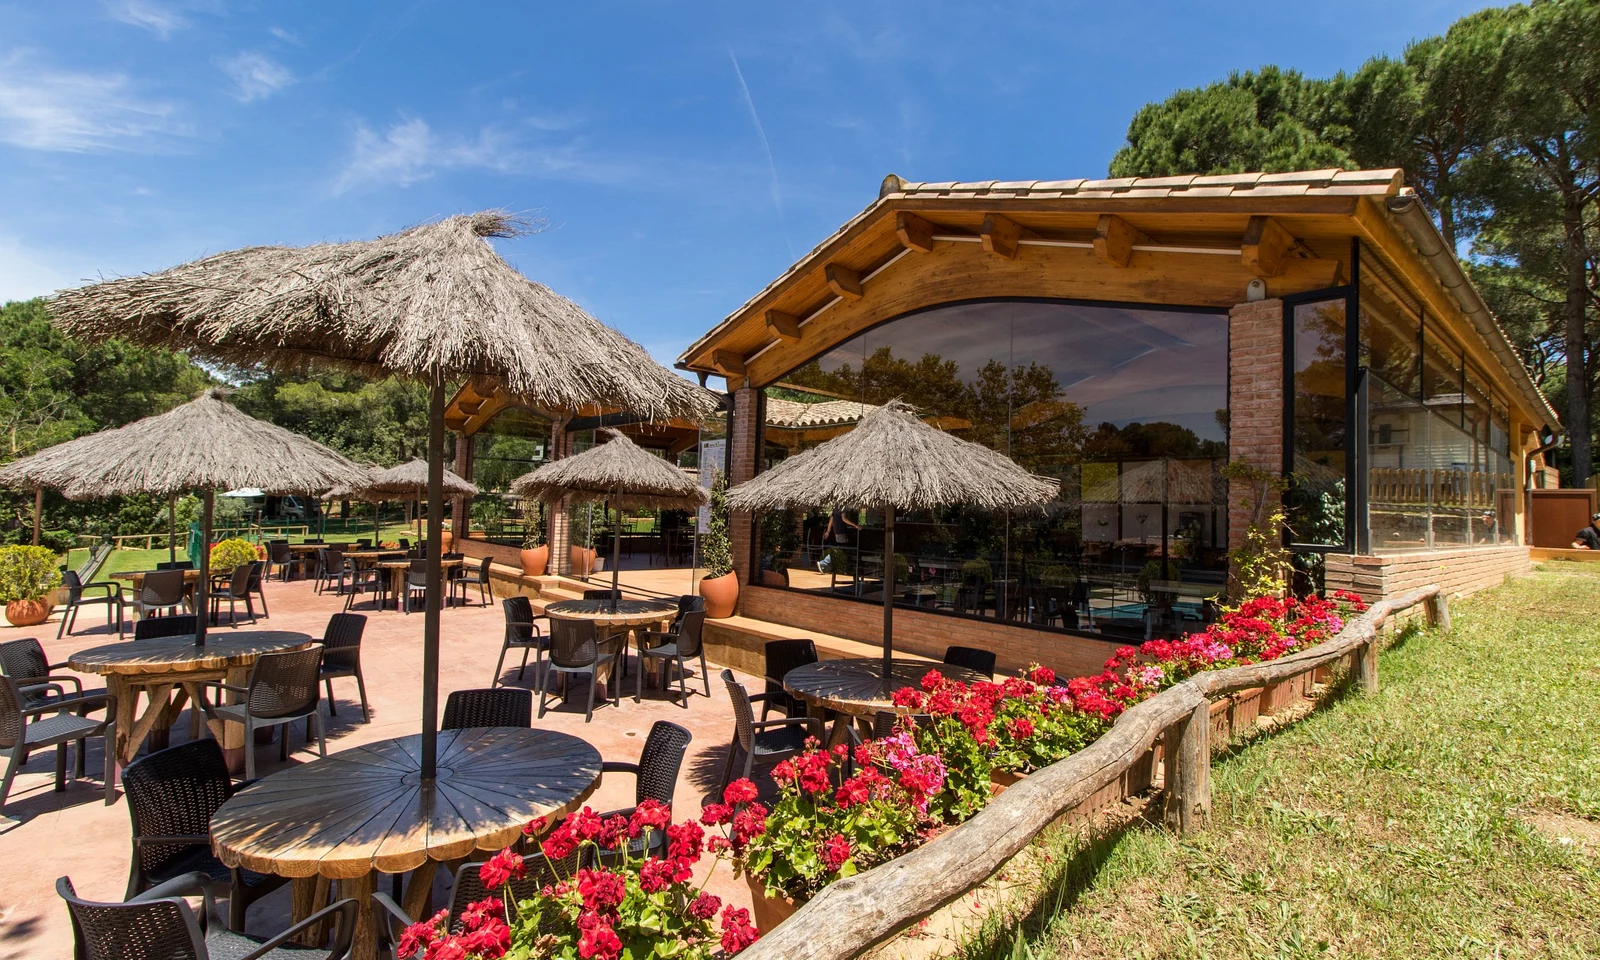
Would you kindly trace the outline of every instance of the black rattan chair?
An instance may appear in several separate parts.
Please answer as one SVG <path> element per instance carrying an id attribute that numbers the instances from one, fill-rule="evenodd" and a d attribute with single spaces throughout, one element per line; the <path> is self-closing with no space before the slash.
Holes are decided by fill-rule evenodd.
<path id="1" fill-rule="evenodd" d="M 702 638 L 702 631 L 706 615 L 703 610 L 685 614 L 674 633 L 640 632 L 638 652 L 640 663 L 636 684 L 635 702 L 639 702 L 642 693 L 646 662 L 650 660 L 662 661 L 664 672 L 668 661 L 676 666 L 682 708 L 688 709 L 688 698 L 685 663 L 698 658 L 706 696 L 710 696 L 709 675 Z M 662 686 L 664 690 L 668 688 L 669 678 L 663 671 Z"/>
<path id="2" fill-rule="evenodd" d="M 587 675 L 589 679 L 585 722 L 591 722 L 595 693 L 599 680 L 598 672 L 601 667 L 618 659 L 617 654 L 600 651 L 594 622 L 586 620 L 567 620 L 551 619 L 550 655 L 541 689 L 538 715 L 542 718 L 546 710 L 550 672 L 558 674 L 568 683 L 574 675 Z M 613 704 L 619 704 L 620 688 L 617 679 L 612 677 Z M 561 695 L 564 701 L 570 696 L 569 686 Z"/>
<path id="3" fill-rule="evenodd" d="M 246 779 L 255 779 L 254 733 L 256 728 L 280 725 L 280 760 L 288 760 L 289 725 L 292 720 L 307 718 L 316 731 L 320 756 L 326 757 L 325 731 L 320 711 L 320 668 L 323 646 L 318 642 L 303 650 L 263 654 L 254 664 L 247 687 L 212 682 L 205 685 L 244 695 L 243 703 L 218 705 L 202 701 L 202 707 L 209 720 L 241 723 L 244 727 L 244 742 L 246 746 Z"/>
<path id="4" fill-rule="evenodd" d="M 290 548 L 286 541 L 273 543 L 268 546 L 268 576 L 276 570 L 281 581 L 286 582 L 291 579 L 294 569 L 298 566 L 303 566 L 303 562 Z"/>
<path id="5" fill-rule="evenodd" d="M 55 672 L 69 667 L 67 663 L 49 664 L 41 643 L 35 638 L 23 638 L 0 643 L 0 674 L 12 679 L 17 684 L 24 707 L 37 706 L 66 694 L 66 685 L 72 685 L 72 696 L 86 695 L 79 678 L 71 674 Z M 93 690 L 86 693 L 97 695 L 105 690 Z"/>
<path id="6" fill-rule="evenodd" d="M 343 551 L 335 546 L 326 546 L 316 552 L 316 566 L 314 572 L 316 593 L 320 594 L 330 587 L 342 593 L 342 578 L 345 562 Z"/>
<path id="7" fill-rule="evenodd" d="M 164 571 L 177 570 L 184 571 L 196 569 L 195 562 L 191 560 L 177 561 L 161 561 L 156 563 L 155 571 Z"/>
<path id="8" fill-rule="evenodd" d="M 486 606 L 489 593 L 491 558 L 486 556 L 481 559 L 476 570 L 463 573 L 450 581 L 452 589 L 460 588 L 462 604 L 466 604 L 467 588 L 474 585 L 478 586 L 480 591 L 480 602 Z"/>
<path id="9" fill-rule="evenodd" d="M 426 606 L 427 584 L 426 574 L 427 566 L 426 560 L 411 560 L 405 575 L 405 590 L 403 598 L 403 609 L 408 614 L 412 611 L 411 603 L 413 595 L 420 596 Z"/>
<path id="10" fill-rule="evenodd" d="M 959 666 L 973 670 L 993 678 L 996 664 L 996 654 L 991 651 L 956 645 L 947 647 L 943 661 L 946 665 Z"/>
<path id="11" fill-rule="evenodd" d="M 353 899 L 340 900 L 265 941 L 228 930 L 215 907 L 210 879 L 203 873 L 190 872 L 140 894 L 125 903 L 95 902 L 78 897 L 68 877 L 58 878 L 56 889 L 68 907 L 75 939 L 74 960 L 290 960 L 349 960 L 359 903 Z M 325 949 L 296 948 L 289 939 L 331 920 L 336 921 L 330 946 Z M 184 897 L 202 897 L 202 912 L 197 916 Z"/>
<path id="12" fill-rule="evenodd" d="M 226 866 L 212 852 L 209 835 L 211 819 L 219 807 L 236 793 L 221 747 L 213 739 L 200 739 L 152 753 L 126 766 L 121 777 L 132 823 L 132 856 L 126 898 L 130 900 L 154 886 L 198 870 L 217 883 L 230 886 L 228 928 L 243 931 L 247 906 L 286 882 L 284 878 Z"/>
<path id="13" fill-rule="evenodd" d="M 532 691 L 523 688 L 495 687 L 452 691 L 447 698 L 440 730 L 453 730 L 484 727 L 530 727 L 532 722 Z"/>
<path id="14" fill-rule="evenodd" d="M 236 623 L 236 604 L 241 600 L 245 602 L 249 616 L 254 620 L 255 616 L 250 600 L 249 586 L 253 563 L 245 563 L 235 567 L 228 579 L 227 586 L 210 595 L 211 606 L 210 619 L 213 624 L 219 622 L 221 603 L 226 600 L 229 608 L 230 624 Z"/>
<path id="15" fill-rule="evenodd" d="M 522 659 L 517 678 L 519 682 L 523 678 L 530 650 L 535 653 L 536 685 L 542 689 L 544 677 L 544 654 L 549 648 L 549 641 L 537 624 L 529 598 L 520 595 L 502 599 L 502 607 L 505 619 L 505 634 L 493 681 L 496 686 L 502 683 L 502 673 L 504 661 L 508 652 L 514 649 L 522 649 Z"/>
<path id="16" fill-rule="evenodd" d="M 113 615 L 119 637 L 123 630 L 123 601 L 120 584 L 110 581 L 103 581 L 84 584 L 76 571 L 64 571 L 62 587 L 67 591 L 67 601 L 58 630 L 58 639 L 72 633 L 79 609 L 86 606 L 104 605 L 106 609 L 107 627 L 112 626 Z"/>
<path id="17" fill-rule="evenodd" d="M 80 779 L 84 775 L 87 741 L 91 737 L 102 738 L 104 755 L 105 801 L 108 806 L 114 801 L 115 733 L 116 697 L 106 693 L 56 698 L 29 708 L 16 682 L 9 676 L 0 678 L 0 751 L 9 761 L 0 784 L 0 816 L 17 770 L 25 764 L 31 752 L 53 746 L 56 750 L 55 792 L 66 791 L 68 744 L 76 743 L 74 775 Z M 95 720 L 86 715 L 104 709 L 105 719 Z"/>
<path id="18" fill-rule="evenodd" d="M 182 568 L 164 569 L 146 574 L 134 598 L 134 614 L 141 619 L 149 615 L 151 611 L 173 611 L 182 612 L 190 608 L 185 588 L 185 573 Z"/>
<path id="19" fill-rule="evenodd" d="M 380 609 L 384 606 L 388 580 L 386 572 L 374 565 L 361 566 L 352 558 L 342 558 L 343 567 L 339 577 L 338 590 L 346 596 L 344 611 L 350 611 L 358 594 L 369 592 L 373 595 L 376 605 Z"/>
<path id="20" fill-rule="evenodd" d="M 766 699 L 762 706 L 761 720 L 765 721 L 772 709 L 781 710 L 786 717 L 805 716 L 806 704 L 786 691 L 782 682 L 785 675 L 792 670 L 818 662 L 819 657 L 813 640 L 806 638 L 771 640 L 765 644 L 765 689 Z"/>
<path id="21" fill-rule="evenodd" d="M 604 761 L 602 768 L 603 774 L 618 773 L 632 774 L 636 780 L 635 803 L 633 807 L 611 811 L 600 815 L 604 819 L 619 815 L 630 818 L 637 805 L 648 799 L 655 800 L 671 808 L 677 780 L 687 748 L 693 737 L 685 727 L 659 719 L 653 725 L 641 752 L 638 763 Z M 665 833 L 653 830 L 649 851 L 642 837 L 633 839 L 627 852 L 631 860 L 647 854 L 659 854 L 665 851 L 667 843 Z M 622 851 L 601 852 L 599 859 L 601 866 L 612 866 L 622 859 Z"/>
<path id="22" fill-rule="evenodd" d="M 142 619 L 134 624 L 134 641 L 187 636 L 194 636 L 198 618 L 193 614 L 179 614 Z"/>
<path id="23" fill-rule="evenodd" d="M 536 899 L 543 888 L 573 878 L 579 866 L 579 854 L 575 853 L 565 861 L 553 865 L 542 854 L 534 853 L 523 857 L 525 876 L 509 883 L 514 898 L 518 901 Z M 482 863 L 467 863 L 460 866 L 455 875 L 447 920 L 450 933 L 460 933 L 462 929 L 461 915 L 468 905 L 491 897 L 502 897 L 502 890 L 488 890 L 479 878 Z M 415 922 L 388 894 L 376 893 L 372 895 L 377 923 L 377 944 L 380 957 L 397 960 L 396 946 L 405 929 Z M 547 933 L 556 933 L 564 929 L 566 922 L 559 911 L 551 909 L 541 914 L 540 931 Z"/>
<path id="24" fill-rule="evenodd" d="M 262 617 L 270 617 L 264 590 L 264 583 L 266 579 L 266 561 L 256 561 L 251 564 L 251 571 L 247 584 L 245 601 L 253 621 L 255 617 L 252 604 L 252 598 L 258 598 L 262 606 Z"/>
<path id="25" fill-rule="evenodd" d="M 736 755 L 742 751 L 744 755 L 743 777 L 750 777 L 755 764 L 770 765 L 800 754 L 804 749 L 806 739 L 813 736 L 821 740 L 825 733 L 822 719 L 808 717 L 756 722 L 753 713 L 753 702 L 765 702 L 766 694 L 750 696 L 731 671 L 724 668 L 721 674 L 734 708 L 735 729 L 726 760 L 722 781 L 723 788 L 732 781 Z"/>
<path id="26" fill-rule="evenodd" d="M 367 619 L 363 614 L 337 613 L 330 617 L 323 640 L 323 658 L 321 663 L 320 676 L 326 688 L 330 716 L 336 716 L 336 707 L 331 680 L 337 678 L 353 677 L 356 681 L 362 710 L 363 723 L 370 722 L 370 714 L 361 666 L 361 643 Z"/>

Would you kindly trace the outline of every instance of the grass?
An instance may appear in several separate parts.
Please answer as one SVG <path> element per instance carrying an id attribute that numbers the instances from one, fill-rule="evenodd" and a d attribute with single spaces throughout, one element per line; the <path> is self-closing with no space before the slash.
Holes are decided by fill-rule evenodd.
<path id="1" fill-rule="evenodd" d="M 168 560 L 169 551 L 163 547 L 155 550 L 133 549 L 113 550 L 96 575 L 96 580 L 103 580 L 116 573 L 154 569 L 157 563 Z M 336 521 L 329 525 L 325 539 L 353 539 L 372 537 L 372 526 L 370 521 L 363 524 L 350 524 L 347 530 Z M 385 523 L 382 528 L 382 541 L 395 543 L 401 536 L 416 541 L 415 525 L 400 523 Z M 68 569 L 77 570 L 85 563 L 88 555 L 87 549 L 73 549 L 68 556 Z M 183 545 L 187 539 L 181 536 L 177 553 L 180 558 L 187 557 Z M 307 536 L 294 535 L 283 537 L 291 542 L 302 542 Z M 311 535 L 315 535 L 315 526 Z"/>
<path id="2" fill-rule="evenodd" d="M 1342 692 L 1301 722 L 1220 756 L 1213 767 L 1214 811 L 1210 829 L 1185 838 L 1141 822 L 1096 839 L 1057 834 L 1041 904 L 1022 923 L 996 924 L 965 951 L 966 956 L 1023 958 L 1588 957 L 1600 956 L 1600 931 L 1594 905 L 1600 897 L 1600 722 L 1595 719 L 1600 666 L 1595 624 L 1600 618 L 1600 564 L 1551 563 L 1536 574 L 1454 605 L 1452 634 L 1410 631 L 1381 656 L 1379 694 L 1369 697 Z"/>

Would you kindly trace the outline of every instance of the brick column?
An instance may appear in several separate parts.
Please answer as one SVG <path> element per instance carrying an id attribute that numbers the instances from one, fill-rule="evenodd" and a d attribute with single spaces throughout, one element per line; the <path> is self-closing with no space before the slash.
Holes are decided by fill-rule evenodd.
<path id="1" fill-rule="evenodd" d="M 560 503 L 548 505 L 545 535 L 549 551 L 548 574 L 565 574 L 569 572 L 570 553 L 569 548 L 570 538 L 569 521 L 564 500 Z M 570 435 L 565 431 L 571 417 L 563 417 L 553 420 L 549 451 L 551 461 L 567 455 Z"/>
<path id="2" fill-rule="evenodd" d="M 1284 437 L 1284 376 L 1283 301 L 1271 299 L 1236 305 L 1230 312 L 1229 460 L 1243 460 L 1278 475 L 1282 473 Z M 1229 549 L 1241 547 L 1251 515 L 1238 502 L 1248 491 L 1229 488 Z"/>
<path id="3" fill-rule="evenodd" d="M 457 434 L 455 438 L 455 456 L 451 469 L 459 476 L 470 481 L 472 474 L 472 465 L 470 453 L 472 443 L 470 438 L 464 434 Z M 470 533 L 469 498 L 462 496 L 451 497 L 451 515 L 453 532 L 460 538 L 466 538 Z"/>
<path id="4" fill-rule="evenodd" d="M 729 487 L 755 477 L 757 459 L 757 418 L 759 394 L 756 389 L 746 386 L 735 391 L 732 422 L 729 439 L 731 455 Z M 751 565 L 752 517 L 749 512 L 739 511 L 730 515 L 730 539 L 733 564 L 741 584 L 753 583 Z"/>

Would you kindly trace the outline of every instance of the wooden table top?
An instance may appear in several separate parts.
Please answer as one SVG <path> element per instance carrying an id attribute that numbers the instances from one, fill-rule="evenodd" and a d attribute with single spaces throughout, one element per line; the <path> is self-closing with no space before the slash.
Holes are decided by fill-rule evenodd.
<path id="1" fill-rule="evenodd" d="M 656 623 L 676 616 L 677 606 L 676 602 L 632 599 L 620 599 L 614 612 L 610 600 L 565 600 L 548 604 L 543 611 L 552 618 L 571 620 L 589 620 L 605 626 L 634 626 Z"/>
<path id="2" fill-rule="evenodd" d="M 883 692 L 880 658 L 847 658 L 821 661 L 791 670 L 783 678 L 784 689 L 810 704 L 861 717 L 871 717 L 881 710 L 897 710 L 890 697 Z M 989 676 L 970 669 L 931 661 L 895 658 L 892 662 L 891 691 L 910 686 L 917 687 L 928 671 L 937 670 L 947 678 L 967 683 L 990 680 Z"/>
<path id="3" fill-rule="evenodd" d="M 313 641 L 308 634 L 289 631 L 265 630 L 223 631 L 214 629 L 207 633 L 207 644 L 198 648 L 188 636 L 116 643 L 90 648 L 70 655 L 68 663 L 72 670 L 103 675 L 116 674 L 132 675 L 219 670 L 253 664 L 262 654 L 301 648 Z"/>
<path id="4" fill-rule="evenodd" d="M 287 547 L 292 553 L 314 553 L 319 550 L 326 549 L 328 544 L 298 543 L 300 544 L 288 544 Z"/>
<path id="5" fill-rule="evenodd" d="M 398 557 L 404 557 L 406 551 L 399 548 L 389 549 L 359 549 L 342 551 L 344 558 L 363 560 Z"/>
<path id="6" fill-rule="evenodd" d="M 199 579 L 200 571 L 196 569 L 185 569 L 181 571 L 163 571 L 151 570 L 123 571 L 109 574 L 112 578 L 133 580 L 137 583 L 141 582 L 148 575 L 157 573 L 182 572 L 186 582 L 193 582 Z"/>
<path id="7" fill-rule="evenodd" d="M 408 569 L 413 560 L 408 559 L 379 560 L 374 566 L 383 569 Z M 440 561 L 441 569 L 464 565 L 465 560 L 456 558 L 454 559 L 444 559 Z"/>
<path id="8" fill-rule="evenodd" d="M 580 805 L 599 784 L 602 758 L 592 745 L 576 737 L 547 730 L 516 728 L 480 728 L 439 732 L 437 779 L 427 788 L 420 783 L 420 735 L 371 743 L 270 775 L 227 801 L 211 818 L 212 847 L 225 864 L 288 877 L 356 878 L 371 872 L 397 873 L 416 869 L 428 860 L 445 861 L 465 857 L 476 851 L 497 851 L 516 839 L 527 822 L 539 816 L 559 817 Z"/>

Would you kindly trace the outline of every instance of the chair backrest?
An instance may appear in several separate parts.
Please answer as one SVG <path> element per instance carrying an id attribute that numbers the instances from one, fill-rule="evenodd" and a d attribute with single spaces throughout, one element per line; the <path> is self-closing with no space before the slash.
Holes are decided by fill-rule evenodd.
<path id="1" fill-rule="evenodd" d="M 236 599 L 241 599 L 248 595 L 253 563 L 243 563 L 234 568 L 231 575 L 228 590 L 228 595 Z"/>
<path id="2" fill-rule="evenodd" d="M 69 879 L 61 876 L 57 882 L 57 892 L 67 904 L 76 942 L 75 953 L 77 960 L 207 960 L 208 954 L 199 921 L 187 903 L 180 897 L 118 903 L 88 901 L 78 897 Z"/>
<path id="3" fill-rule="evenodd" d="M 873 730 L 873 739 L 882 739 L 894 735 L 902 719 L 909 718 L 917 727 L 927 727 L 932 721 L 932 716 L 928 714 L 898 714 L 893 711 L 879 711 L 874 715 Z"/>
<path id="4" fill-rule="evenodd" d="M 273 564 L 282 564 L 290 562 L 293 558 L 293 553 L 289 548 L 289 544 L 286 542 L 275 542 L 269 545 L 269 555 Z"/>
<path id="5" fill-rule="evenodd" d="M 587 600 L 612 600 L 613 596 L 621 592 L 608 589 L 585 589 L 583 593 L 582 599 Z"/>
<path id="6" fill-rule="evenodd" d="M 980 649 L 956 645 L 947 647 L 943 662 L 948 665 L 964 667 L 988 675 L 992 680 L 996 663 L 996 656 L 994 652 Z"/>
<path id="7" fill-rule="evenodd" d="M 502 608 L 507 627 L 508 639 L 526 640 L 531 636 L 532 630 L 533 612 L 529 597 L 518 595 L 502 599 Z"/>
<path id="8" fill-rule="evenodd" d="M 636 804 L 649 798 L 671 806 L 676 783 L 688 745 L 692 740 L 690 732 L 682 726 L 662 719 L 653 724 L 641 753 L 636 780 Z"/>
<path id="9" fill-rule="evenodd" d="M 451 692 L 447 698 L 440 730 L 453 730 L 482 727 L 530 727 L 532 722 L 532 697 L 529 689 L 511 687 L 458 690 Z"/>
<path id="10" fill-rule="evenodd" d="M 721 673 L 721 677 L 729 694 L 733 707 L 735 723 L 735 736 L 741 748 L 747 752 L 752 749 L 754 740 L 754 719 L 752 707 L 747 691 L 736 679 L 731 670 L 725 669 Z"/>
<path id="11" fill-rule="evenodd" d="M 309 713 L 320 701 L 320 669 L 323 645 L 316 642 L 304 650 L 263 654 L 252 669 L 246 703 L 251 716 L 261 719 L 298 716 Z"/>
<path id="12" fill-rule="evenodd" d="M 486 556 L 481 559 L 478 568 L 478 576 L 485 584 L 489 579 L 492 557 Z"/>
<path id="13" fill-rule="evenodd" d="M 408 550 L 412 547 L 409 538 L 405 537 L 399 537 L 397 543 L 400 550 Z"/>
<path id="14" fill-rule="evenodd" d="M 232 794 L 230 774 L 218 740 L 205 738 L 150 753 L 125 767 L 122 778 L 134 837 L 181 836 L 208 836 L 212 815 Z M 165 863 L 191 849 L 192 844 L 136 844 L 133 854 L 147 875 L 160 869 Z"/>
<path id="15" fill-rule="evenodd" d="M 197 627 L 197 617 L 193 613 L 167 616 L 143 618 L 136 622 L 134 629 L 134 641 L 186 636 L 193 636 Z"/>
<path id="16" fill-rule="evenodd" d="M 148 573 L 143 577 L 140 593 L 140 603 L 147 606 L 173 606 L 182 602 L 184 592 L 185 576 L 183 569 L 174 568 Z"/>
<path id="17" fill-rule="evenodd" d="M 62 587 L 68 591 L 68 603 L 77 603 L 81 599 L 83 583 L 76 571 L 68 570 L 62 572 Z"/>
<path id="18" fill-rule="evenodd" d="M 514 897 L 519 901 L 536 899 L 543 888 L 575 877 L 583 852 L 580 848 L 563 861 L 557 861 L 554 865 L 541 854 L 535 853 L 524 856 L 525 877 L 509 882 Z M 449 928 L 452 933 L 460 933 L 463 928 L 460 918 L 464 910 L 471 904 L 493 896 L 498 898 L 504 896 L 501 890 L 487 890 L 479 875 L 483 863 L 466 863 L 457 869 L 450 903 Z M 548 909 L 541 913 L 540 930 L 551 933 L 566 923 L 558 910 Z"/>
<path id="19" fill-rule="evenodd" d="M 678 608 L 671 627 L 674 631 L 687 613 L 695 611 L 704 610 L 705 602 L 703 597 L 695 595 L 683 595 L 678 598 Z"/>
<path id="20" fill-rule="evenodd" d="M 370 538 L 356 539 L 356 545 L 358 548 L 365 549 L 372 546 L 373 542 Z"/>
<path id="21" fill-rule="evenodd" d="M 363 638 L 367 617 L 360 613 L 334 613 L 328 622 L 323 640 L 324 650 L 323 664 L 327 667 L 338 669 L 355 669 L 359 666 L 360 654 L 359 647 Z M 358 649 L 332 651 L 336 648 L 353 647 Z"/>
<path id="22" fill-rule="evenodd" d="M 324 544 L 325 540 L 320 537 L 307 537 L 303 542 L 307 544 Z"/>
<path id="23" fill-rule="evenodd" d="M 260 593 L 263 589 L 263 580 L 266 562 L 258 560 L 251 563 L 247 586 L 247 592 Z"/>
<path id="24" fill-rule="evenodd" d="M 688 657 L 698 655 L 701 649 L 703 625 L 707 614 L 703 611 L 691 611 L 685 615 L 679 627 L 676 645 L 679 657 Z"/>
<path id="25" fill-rule="evenodd" d="M 320 552 L 323 558 L 323 569 L 328 575 L 337 574 L 343 567 L 345 562 L 344 553 L 340 547 L 330 546 Z"/>
<path id="26" fill-rule="evenodd" d="M 24 719 L 21 712 L 24 708 L 24 699 L 15 681 L 9 676 L 0 677 L 0 749 L 8 749 L 15 746 L 24 735 Z"/>
<path id="27" fill-rule="evenodd" d="M 559 667 L 577 668 L 594 664 L 598 657 L 597 634 L 593 621 L 552 619 L 550 632 L 551 644 L 550 653 L 551 663 Z"/>
<path id="28" fill-rule="evenodd" d="M 807 638 L 769 640 L 765 645 L 765 670 L 764 675 L 769 684 L 776 684 L 778 689 L 782 689 L 782 680 L 787 673 L 796 668 L 819 662 L 814 640 Z"/>
<path id="29" fill-rule="evenodd" d="M 184 561 L 163 561 L 156 563 L 156 571 L 181 570 L 190 570 L 195 569 L 194 561 L 186 560 Z"/>
<path id="30" fill-rule="evenodd" d="M 18 680 L 44 677 L 50 672 L 48 662 L 41 643 L 35 638 L 24 638 L 0 643 L 0 674 Z"/>

